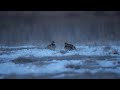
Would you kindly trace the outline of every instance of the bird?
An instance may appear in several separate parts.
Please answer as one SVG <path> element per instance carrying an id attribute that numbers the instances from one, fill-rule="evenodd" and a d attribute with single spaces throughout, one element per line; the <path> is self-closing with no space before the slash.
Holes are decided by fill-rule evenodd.
<path id="1" fill-rule="evenodd" d="M 64 44 L 65 44 L 64 49 L 69 51 L 72 50 L 76 50 L 76 47 L 74 45 L 70 44 L 69 45 L 66 41 Z"/>
<path id="2" fill-rule="evenodd" d="M 55 50 L 56 48 L 55 41 L 51 41 L 53 42 L 46 47 L 46 48 L 51 50 Z"/>

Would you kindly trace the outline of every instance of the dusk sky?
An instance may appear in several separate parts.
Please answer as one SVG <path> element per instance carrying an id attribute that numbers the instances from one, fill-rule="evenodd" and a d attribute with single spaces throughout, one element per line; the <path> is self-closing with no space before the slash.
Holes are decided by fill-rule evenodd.
<path id="1" fill-rule="evenodd" d="M 120 30 L 119 32 L 120 24 L 120 12 L 118 11 L 0 11 L 0 44 L 11 45 L 33 44 L 48 43 L 54 40 L 59 43 L 64 43 L 65 41 L 75 43 L 85 43 L 89 41 L 104 42 L 112 40 L 117 41 L 119 40 L 120 36 Z"/>

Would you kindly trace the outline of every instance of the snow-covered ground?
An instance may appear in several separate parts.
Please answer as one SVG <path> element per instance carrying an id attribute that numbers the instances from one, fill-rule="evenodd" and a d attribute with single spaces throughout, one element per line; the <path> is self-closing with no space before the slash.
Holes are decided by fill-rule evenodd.
<path id="1" fill-rule="evenodd" d="M 112 75 L 111 79 L 113 77 L 120 78 L 120 60 L 119 56 L 120 48 L 119 46 L 111 46 L 111 48 L 106 51 L 103 48 L 106 46 L 93 46 L 95 47 L 89 46 L 77 46 L 77 50 L 69 51 L 66 52 L 66 51 L 58 49 L 54 51 L 46 49 L 34 48 L 30 48 L 36 46 L 24 46 L 24 48 L 23 47 L 1 47 L 5 49 L 8 48 L 13 50 L 7 51 L 9 53 L 3 53 L 4 51 L 1 50 L 0 53 L 1 53 L 0 56 L 0 78 L 7 78 L 4 76 L 8 75 L 12 75 L 15 74 L 16 76 L 19 75 L 27 75 L 27 74 L 35 76 L 47 76 L 43 78 L 64 78 L 68 76 L 70 77 L 74 77 L 75 79 L 75 75 L 80 75 L 76 77 L 82 77 L 80 76 L 84 73 L 91 73 L 94 77 L 94 74 L 99 73 L 104 73 L 108 72 L 117 74 L 117 77 L 113 75 Z M 19 60 L 17 59 L 26 60 L 31 59 L 31 56 L 33 61 L 34 62 L 22 63 L 18 62 L 17 64 L 12 61 L 14 60 Z M 66 57 L 70 57 L 71 55 L 73 56 L 77 56 L 82 57 L 83 55 L 87 57 L 88 58 L 82 58 L 84 59 L 78 58 L 77 60 L 73 58 L 66 59 Z M 115 54 L 111 53 L 113 49 L 118 51 L 118 54 Z M 114 57 L 110 59 L 105 57 L 105 56 L 109 57 L 110 56 L 114 56 Z M 96 60 L 93 59 L 94 55 L 95 56 L 99 58 L 96 58 Z M 43 58 L 45 57 L 49 57 L 48 58 L 47 60 Z M 98 57 L 102 57 L 103 57 L 103 60 L 102 60 Z M 92 58 L 90 58 L 86 56 L 90 56 Z M 60 59 L 58 58 L 62 57 L 64 58 Z M 27 59 L 23 59 L 25 58 L 29 58 Z M 23 49 L 21 49 L 19 48 L 23 48 Z M 84 76 L 86 74 L 82 75 Z M 86 79 L 88 77 L 87 75 Z M 16 77 L 15 77 L 13 78 L 18 78 Z M 15 49 L 17 48 L 18 50 Z M 21 58 L 22 56 L 23 58 Z M 43 59 L 41 59 L 42 57 Z M 37 62 L 36 60 L 37 58 Z M 11 78 L 10 76 L 9 78 Z M 99 76 L 98 78 L 100 78 Z"/>
<path id="2" fill-rule="evenodd" d="M 98 72 L 103 70 L 104 72 L 104 68 L 109 68 L 109 69 L 105 69 L 105 71 L 110 71 L 118 73 L 120 73 L 120 67 L 116 68 L 118 67 L 115 68 L 117 69 L 113 68 L 111 70 L 110 67 L 112 67 L 119 66 L 120 66 L 119 62 L 118 64 L 117 61 L 99 61 L 101 60 L 95 61 L 92 65 L 93 66 L 89 66 L 87 65 L 91 65 L 90 64 L 91 63 L 83 60 L 68 60 L 70 61 L 66 60 L 59 61 L 57 60 L 51 60 L 53 61 L 48 61 L 46 62 L 50 64 L 39 65 L 33 64 L 32 63 L 26 64 L 15 64 L 11 62 L 0 64 L 0 69 L 1 67 L 0 73 L 5 74 L 15 73 L 20 74 L 29 74 L 27 73 L 32 74 L 30 73 L 39 74 L 51 74 L 56 73 L 67 72 L 72 71 L 80 73 L 86 72 L 88 71 L 94 73 Z M 75 65 L 75 66 L 79 65 L 80 67 L 77 68 L 77 69 L 73 67 L 69 66 L 71 67 L 68 66 L 67 68 L 67 65 Z M 93 69 L 92 67 L 93 67 L 95 68 Z"/>
<path id="3" fill-rule="evenodd" d="M 32 63 L 26 64 L 15 64 L 11 62 L 0 64 L 0 69 L 1 67 L 0 71 L 1 77 L 3 77 L 2 75 L 7 75 L 14 74 L 23 75 L 30 74 L 42 76 L 47 75 L 51 75 L 48 77 L 53 78 L 63 78 L 65 76 L 74 74 L 78 73 L 76 74 L 88 73 L 86 72 L 93 74 L 101 72 L 101 73 L 108 72 L 115 73 L 119 75 L 120 73 L 120 64 L 116 61 L 99 61 L 101 60 L 95 61 L 92 65 L 88 62 L 83 60 L 64 60 L 60 61 L 56 60 L 51 60 L 53 61 L 48 61 L 46 62 L 50 64 L 37 65 Z M 77 66 L 78 68 L 75 67 Z M 69 73 L 71 74 L 66 74 Z M 120 76 L 119 77 L 120 79 Z"/>
<path id="4" fill-rule="evenodd" d="M 94 47 L 86 46 L 77 46 L 77 50 L 69 51 L 67 52 L 63 50 L 58 49 L 55 51 L 50 50 L 46 49 L 39 49 L 35 48 L 31 49 L 26 49 L 16 50 L 10 51 L 13 53 L 9 53 L 0 55 L 0 59 L 11 59 L 11 60 L 19 57 L 26 56 L 33 56 L 38 57 L 53 56 L 62 56 L 77 55 L 85 55 L 89 56 L 93 55 L 97 55 L 101 56 L 110 55 L 110 53 L 112 49 L 106 52 L 103 50 L 103 47 L 105 46 L 98 46 Z M 120 47 L 116 46 L 112 46 L 111 48 L 119 50 L 118 51 L 118 52 L 120 51 Z M 24 48 L 22 47 L 9 47 L 9 49 L 12 48 L 16 49 L 17 48 Z M 25 46 L 23 47 L 27 47 L 30 48 L 30 47 L 30 46 Z M 36 46 L 31 46 L 31 47 L 34 47 Z M 2 51 L 0 52 L 1 54 L 2 52 Z M 7 46 L 6 48 L 8 48 Z M 113 53 L 112 55 L 114 55 Z"/>
<path id="5" fill-rule="evenodd" d="M 0 46 L 0 48 L 14 48 L 12 49 L 17 48 L 26 48 L 37 47 L 32 45 L 29 45 L 25 46 L 13 46 L 15 47 L 11 46 L 7 47 L 9 46 Z"/>

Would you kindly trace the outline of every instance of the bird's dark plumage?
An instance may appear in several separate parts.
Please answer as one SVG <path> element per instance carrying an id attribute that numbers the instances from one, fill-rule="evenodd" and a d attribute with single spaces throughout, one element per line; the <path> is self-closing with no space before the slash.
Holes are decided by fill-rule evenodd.
<path id="1" fill-rule="evenodd" d="M 67 50 L 76 50 L 76 47 L 75 46 L 71 44 L 65 43 L 64 49 Z"/>
<path id="2" fill-rule="evenodd" d="M 47 46 L 47 49 L 54 50 L 55 50 L 56 46 L 54 41 L 53 40 L 51 44 Z"/>

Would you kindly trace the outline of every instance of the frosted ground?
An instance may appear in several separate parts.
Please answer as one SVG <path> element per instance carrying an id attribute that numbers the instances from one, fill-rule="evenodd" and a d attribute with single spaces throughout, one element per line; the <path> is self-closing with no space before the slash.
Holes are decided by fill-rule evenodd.
<path id="1" fill-rule="evenodd" d="M 105 48 L 105 46 L 75 46 L 77 47 L 77 51 L 73 50 L 74 51 L 64 51 L 64 49 L 58 49 L 54 51 L 46 49 L 43 49 L 36 46 L 29 46 L 9 47 L 3 47 L 3 45 L 0 49 L 0 77 L 1 79 L 8 78 L 22 79 L 26 78 L 31 79 L 47 79 L 45 78 L 55 79 L 59 78 L 64 79 L 68 79 L 66 78 L 73 79 L 79 79 L 77 78 L 83 79 L 90 78 L 88 79 L 94 78 L 92 79 L 101 78 L 99 79 L 104 78 L 120 78 L 120 54 L 119 56 L 120 51 L 120 47 L 118 46 L 110 46 Z M 112 52 L 113 50 L 117 50 L 118 54 L 113 54 Z"/>

